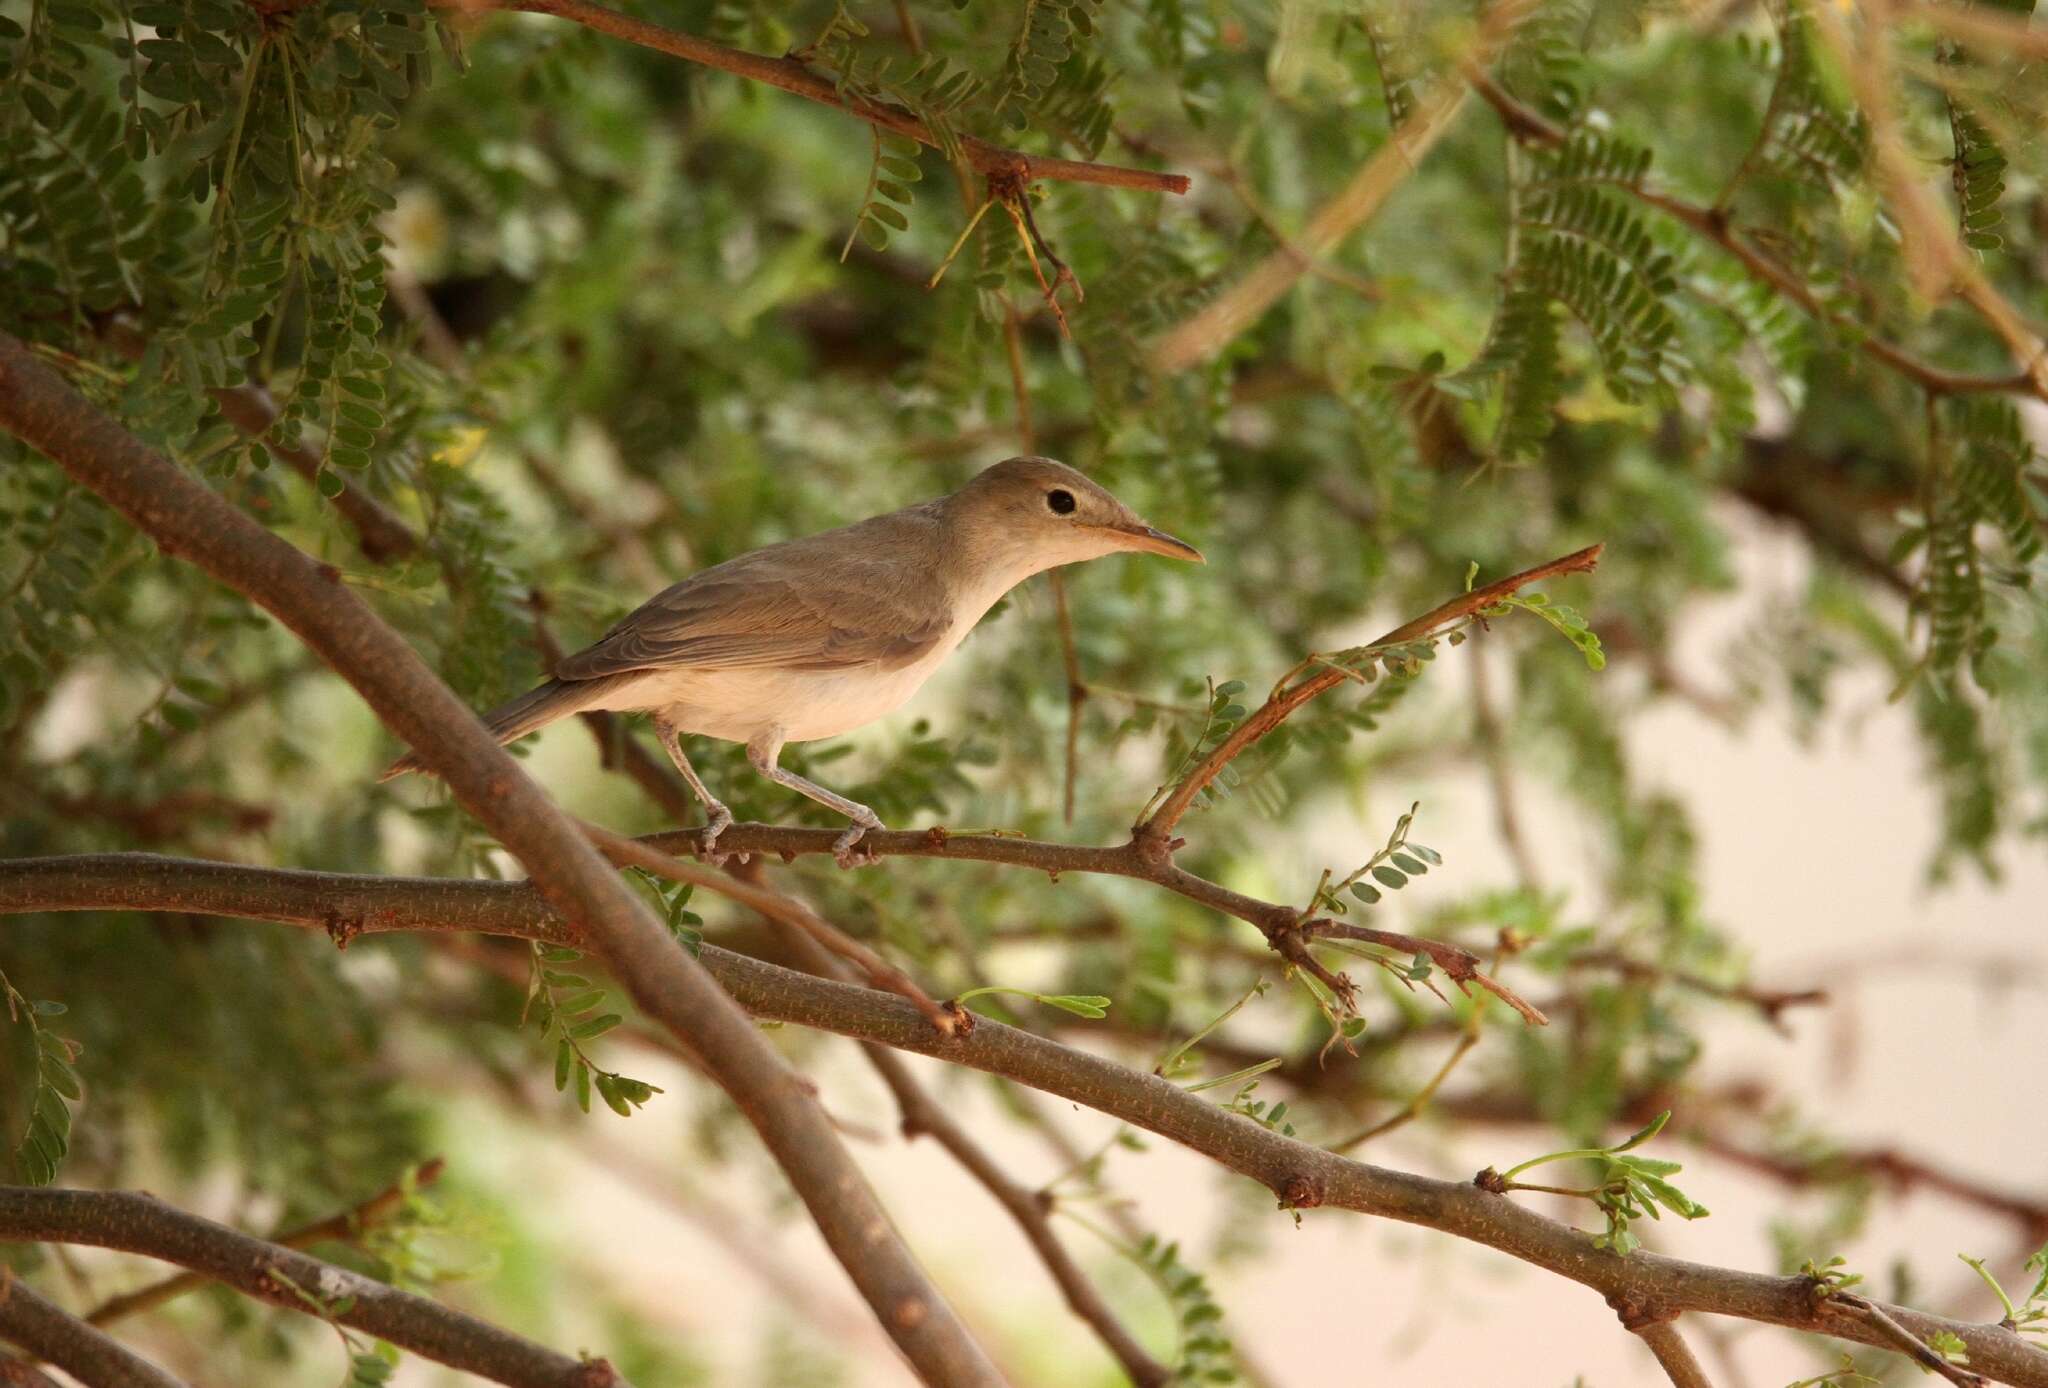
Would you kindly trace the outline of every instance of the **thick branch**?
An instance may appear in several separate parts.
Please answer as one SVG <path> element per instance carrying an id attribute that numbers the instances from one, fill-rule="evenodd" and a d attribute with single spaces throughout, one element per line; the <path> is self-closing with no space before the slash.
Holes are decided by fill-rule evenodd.
<path id="1" fill-rule="evenodd" d="M 0 332 L 0 422 L 127 516 L 168 554 L 189 560 L 269 610 L 354 686 L 384 722 L 417 751 L 469 811 L 526 867 L 539 891 L 603 957 L 643 1010 L 697 1055 L 762 1136 L 832 1249 L 908 1359 L 929 1380 L 945 1384 L 997 1384 L 999 1374 L 919 1268 L 819 1108 L 774 1049 L 586 841 L 575 825 L 518 766 L 406 644 L 327 569 L 237 511 L 75 392 L 13 337 Z"/>
<path id="2" fill-rule="evenodd" d="M 1137 1388 L 1158 1388 L 1171 1380 L 1171 1371 L 1146 1352 L 1115 1314 L 1051 1228 L 1052 1198 L 1015 1180 L 952 1114 L 920 1084 L 900 1055 L 880 1043 L 863 1042 L 863 1050 L 896 1101 L 905 1137 L 929 1136 L 947 1151 L 1008 1213 L 1042 1261 L 1076 1317 L 1091 1327 Z M 846 965 L 832 958 L 807 934 L 790 935 L 811 972 L 844 977 Z"/>
<path id="3" fill-rule="evenodd" d="M 313 1312 L 305 1297 L 317 1298 L 334 1322 L 361 1330 L 425 1357 L 515 1388 L 625 1388 L 625 1381 L 605 1361 L 572 1358 L 452 1308 L 177 1209 L 140 1192 L 0 1187 L 0 1239 L 85 1244 L 140 1254 L 184 1266 L 254 1298 L 295 1311 Z M 86 1380 L 90 1382 L 169 1384 L 160 1378 Z M 72 1365 L 38 1345 L 29 1347 L 69 1370 Z"/>
<path id="4" fill-rule="evenodd" d="M 802 974 L 705 944 L 701 962 L 755 1016 L 825 1030 L 998 1075 L 1089 1107 L 1182 1144 L 1263 1185 L 1292 1207 L 1334 1206 L 1412 1223 L 1477 1242 L 1587 1286 L 1612 1300 L 1671 1314 L 1694 1312 L 1733 1316 L 1893 1349 L 1891 1332 L 1867 1316 L 1828 1307 L 1842 1298 L 1819 1298 L 1810 1279 L 1747 1273 L 1639 1251 L 1624 1258 L 1593 1246 L 1591 1235 L 1466 1183 L 1431 1179 L 1352 1161 L 1264 1128 L 1159 1078 L 982 1017 L 969 1034 L 942 1037 L 910 1002 L 890 994 Z M 182 910 L 324 927 L 333 898 L 375 904 L 363 927 L 368 930 L 465 930 L 546 939 L 564 938 L 564 925 L 523 883 L 408 881 L 182 861 L 141 854 L 0 862 L 0 914 L 44 910 Z M 2048 1352 L 2003 1327 L 1951 1320 L 1886 1305 L 1884 1314 L 1919 1340 L 1947 1330 L 1965 1342 L 1974 1369 L 2020 1388 L 2048 1388 Z"/>
<path id="5" fill-rule="evenodd" d="M 493 10 L 529 12 L 557 17 L 632 43 L 768 85 L 848 113 L 881 128 L 937 149 L 941 143 L 936 134 L 912 113 L 894 105 L 871 103 L 842 92 L 832 80 L 795 59 L 750 53 L 627 15 L 586 0 L 433 0 L 440 8 L 466 12 Z M 1057 180 L 1184 195 L 1191 184 L 1187 176 L 1029 154 L 962 135 L 958 144 L 968 160 L 980 174 L 1016 181 Z"/>
<path id="6" fill-rule="evenodd" d="M 1326 668 L 1280 690 L 1246 718 L 1172 790 L 1151 817 L 1134 832 L 1136 840 L 1155 852 L 1163 852 L 1173 830 L 1199 793 L 1210 784 L 1226 765 L 1276 728 L 1303 705 L 1347 680 L 1347 672 Z M 1429 613 L 1393 629 L 1371 644 L 1386 645 L 1416 641 L 1455 621 L 1480 612 L 1535 582 L 1566 574 L 1591 571 L 1597 564 L 1604 546 L 1595 545 L 1452 598 Z"/>
<path id="7" fill-rule="evenodd" d="M 0 1337 L 61 1368 L 88 1388 L 184 1388 L 182 1382 L 125 1348 L 108 1335 L 76 1319 L 28 1287 L 11 1269 L 0 1270 Z M 0 1363 L 0 1382 L 46 1385 L 52 1382 L 29 1365 L 11 1359 Z"/>
<path id="8" fill-rule="evenodd" d="M 396 1183 L 346 1211 L 278 1234 L 273 1241 L 283 1247 L 302 1250 L 324 1241 L 356 1242 L 365 1231 L 393 1215 L 414 1191 L 437 1180 L 444 1166 L 441 1158 L 436 1158 L 422 1165 L 409 1182 Z M 85 1316 L 87 1324 L 103 1327 L 115 1321 L 154 1308 L 204 1286 L 209 1279 L 201 1274 L 186 1272 L 168 1277 L 139 1289 L 110 1298 Z"/>

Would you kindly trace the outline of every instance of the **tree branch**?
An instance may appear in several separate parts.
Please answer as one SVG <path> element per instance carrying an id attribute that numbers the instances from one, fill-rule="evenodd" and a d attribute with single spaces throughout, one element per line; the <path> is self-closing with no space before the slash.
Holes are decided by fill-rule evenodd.
<path id="1" fill-rule="evenodd" d="M 803 974 L 705 944 L 700 959 L 734 999 L 758 1017 L 806 1026 L 933 1057 L 1026 1084 L 1175 1141 L 1263 1185 L 1290 1208 L 1338 1207 L 1423 1226 L 1490 1247 L 1637 1307 L 1738 1317 L 1888 1348 L 1897 1347 L 1887 1328 L 1866 1316 L 1829 1308 L 1811 1280 L 1719 1268 L 1639 1250 L 1625 1257 L 1594 1247 L 1591 1235 L 1467 1183 L 1438 1180 L 1356 1162 L 1277 1133 L 1159 1078 L 980 1016 L 970 1032 L 942 1037 L 910 1002 L 895 995 Z M 117 854 L 0 863 L 0 914 L 50 910 L 183 910 L 325 928 L 337 899 L 368 907 L 363 930 L 461 930 L 545 939 L 566 938 L 562 920 L 525 883 L 371 878 Z M 1885 1314 L 1919 1340 L 1946 1330 L 1964 1342 L 1975 1370 L 2019 1388 L 2048 1388 L 2048 1352 L 2001 1326 L 1955 1321 L 1895 1306 L 1881 1306 Z"/>
<path id="2" fill-rule="evenodd" d="M 1853 1294 L 1834 1293 L 1823 1301 L 1824 1310 L 1837 1314 L 1848 1314 L 1874 1329 L 1881 1338 L 1880 1343 L 1904 1353 L 1923 1369 L 1966 1388 L 1982 1388 L 1991 1380 L 1947 1360 L 1917 1334 L 1905 1326 L 1883 1305 Z"/>
<path id="3" fill-rule="evenodd" d="M 1164 853 L 1173 830 L 1199 793 L 1210 784 L 1225 766 L 1275 729 L 1302 706 L 1350 678 L 1345 671 L 1326 668 L 1278 690 L 1260 707 L 1248 716 L 1171 791 L 1155 812 L 1134 831 L 1134 841 L 1155 853 Z M 1416 641 L 1455 621 L 1480 612 L 1529 585 L 1564 574 L 1589 572 L 1596 567 L 1604 546 L 1595 545 L 1452 598 L 1429 613 L 1397 627 L 1370 644 L 1380 646 Z"/>
<path id="4" fill-rule="evenodd" d="M 1051 1196 L 1030 1189 L 1010 1176 L 953 1116 L 921 1086 L 899 1054 L 880 1043 L 862 1042 L 863 1051 L 895 1099 L 905 1137 L 930 1136 L 1004 1208 L 1036 1252 L 1076 1317 L 1091 1327 L 1137 1388 L 1158 1388 L 1171 1380 L 1172 1372 L 1146 1352 L 1116 1316 L 1050 1226 Z M 834 959 L 810 935 L 792 930 L 790 935 L 809 970 L 827 976 L 845 974 L 845 963 Z"/>
<path id="5" fill-rule="evenodd" d="M 1850 338 L 1866 353 L 1934 394 L 2029 393 L 2048 397 L 2048 375 L 2024 370 L 2005 375 L 1976 375 L 1951 372 L 1927 362 L 1886 339 L 1865 332 L 1861 324 L 1844 324 L 1798 276 L 1736 228 L 1722 208 L 1701 206 L 1637 183 L 1623 182 L 1616 187 L 1671 218 L 1741 262 L 1748 271 L 1820 323 L 1853 328 Z M 1467 68 L 1467 81 L 1492 106 L 1514 139 L 1553 148 L 1566 141 L 1566 131 L 1521 102 L 1480 68 Z"/>
<path id="6" fill-rule="evenodd" d="M 1675 1388 L 1713 1388 L 1702 1366 L 1676 1328 L 1673 1320 L 1658 1320 L 1629 1328 L 1652 1352 Z"/>
<path id="7" fill-rule="evenodd" d="M 341 489 L 331 503 L 356 531 L 359 549 L 373 563 L 387 563 L 410 556 L 422 546 L 420 537 L 401 516 L 364 490 L 344 472 L 334 472 Z M 304 448 L 267 438 L 279 416 L 277 405 L 264 385 L 252 384 L 209 389 L 208 393 L 226 420 L 248 437 L 265 440 L 265 447 L 310 484 L 323 470 L 323 458 Z M 119 355 L 132 362 L 142 359 L 148 341 L 130 318 L 123 314 L 108 318 L 102 336 Z"/>
<path id="8" fill-rule="evenodd" d="M 918 117 L 898 106 L 868 102 L 843 93 L 835 83 L 794 58 L 753 54 L 618 12 L 586 0 L 432 0 L 439 8 L 469 13 L 493 10 L 527 12 L 557 17 L 628 42 L 775 87 L 820 104 L 843 110 L 866 122 L 934 148 L 942 147 L 938 136 Z M 959 137 L 959 148 L 976 171 L 986 176 L 1025 182 L 1055 180 L 1185 195 L 1191 183 L 1186 176 L 1026 153 L 965 135 Z"/>
<path id="9" fill-rule="evenodd" d="M 905 1355 L 924 1377 L 940 1384 L 996 1384 L 998 1372 L 918 1266 L 823 1114 L 774 1049 L 595 851 L 572 822 L 485 731 L 474 715 L 335 574 L 242 514 L 93 406 L 10 335 L 0 332 L 0 422 L 123 513 L 170 555 L 186 558 L 270 611 L 351 683 L 380 717 L 447 783 L 457 798 L 527 869 L 540 893 L 573 925 L 578 942 L 600 954 L 642 1009 L 696 1054 L 761 1135 L 830 1246 Z"/>
<path id="10" fill-rule="evenodd" d="M 308 1294 L 333 1307 L 326 1317 L 438 1362 L 517 1388 L 629 1388 L 605 1360 L 574 1359 L 472 1316 L 285 1247 L 256 1238 L 173 1207 L 141 1192 L 0 1187 L 0 1240 L 92 1244 L 179 1264 L 260 1301 L 309 1314 Z M 36 1352 L 68 1369 L 65 1359 L 32 1345 Z M 173 1381 L 156 1377 L 131 1381 L 156 1385 Z"/>
<path id="11" fill-rule="evenodd" d="M 862 840 L 864 850 L 879 858 L 902 856 L 979 861 L 1035 869 L 1055 876 L 1070 872 L 1120 876 L 1145 881 L 1256 926 L 1283 955 L 1316 936 L 1340 934 L 1431 957 L 1454 979 L 1473 982 L 1502 998 L 1527 1019 L 1540 1025 L 1541 1011 L 1478 969 L 1479 957 L 1457 945 L 1325 921 L 1304 922 L 1298 908 L 1250 897 L 1159 859 L 1136 840 L 1110 847 L 1074 845 L 995 834 L 953 835 L 936 826 L 927 830 L 871 831 Z M 746 823 L 729 826 L 719 837 L 720 852 L 794 857 L 830 853 L 837 831 Z M 677 854 L 698 852 L 700 837 L 694 829 L 653 833 L 638 841 Z M 704 880 L 711 890 L 723 890 L 707 873 Z"/>
<path id="12" fill-rule="evenodd" d="M 409 1181 L 395 1183 L 346 1211 L 277 1235 L 273 1241 L 282 1247 L 302 1250 L 327 1240 L 356 1244 L 363 1232 L 396 1213 L 413 1191 L 437 1181 L 445 1163 L 437 1157 L 421 1165 Z M 206 1285 L 210 1278 L 190 1272 L 171 1276 L 144 1287 L 108 1299 L 85 1316 L 86 1323 L 100 1328 L 120 1319 L 152 1309 Z"/>
<path id="13" fill-rule="evenodd" d="M 27 1358 L 0 1356 L 0 1383 L 10 1388 L 66 1388 Z"/>
<path id="14" fill-rule="evenodd" d="M 111 1337 L 77 1319 L 29 1288 L 11 1268 L 0 1269 L 0 1337 L 59 1367 L 88 1388 L 185 1388 L 182 1382 L 124 1347 Z M 0 1382 L 45 1385 L 51 1381 L 29 1365 L 8 1359 L 0 1368 Z"/>

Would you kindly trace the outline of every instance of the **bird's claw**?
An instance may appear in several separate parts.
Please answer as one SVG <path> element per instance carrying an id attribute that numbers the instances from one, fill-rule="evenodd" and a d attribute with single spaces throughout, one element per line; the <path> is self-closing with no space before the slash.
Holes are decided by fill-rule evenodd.
<path id="1" fill-rule="evenodd" d="M 708 821 L 699 834 L 698 857 L 712 866 L 720 867 L 734 855 L 718 851 L 716 845 L 724 830 L 733 824 L 734 818 L 729 809 L 721 803 L 713 802 L 708 811 Z M 746 855 L 740 855 L 744 862 Z"/>
<path id="2" fill-rule="evenodd" d="M 832 855 L 836 865 L 844 871 L 859 866 L 871 865 L 878 861 L 878 856 L 871 847 L 861 842 L 870 828 L 879 829 L 883 827 L 878 820 L 874 824 L 855 823 L 837 837 L 832 844 Z"/>

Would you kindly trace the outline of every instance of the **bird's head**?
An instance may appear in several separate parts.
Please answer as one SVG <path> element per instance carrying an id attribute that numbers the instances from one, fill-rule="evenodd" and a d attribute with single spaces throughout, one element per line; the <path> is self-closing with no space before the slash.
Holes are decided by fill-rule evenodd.
<path id="1" fill-rule="evenodd" d="M 1046 569 L 1121 552 L 1141 552 L 1203 563 L 1201 553 L 1186 543 L 1151 526 L 1117 498 L 1070 466 L 1042 457 L 1014 457 L 987 468 L 944 502 L 956 530 L 957 542 L 974 557 L 1018 572 L 1015 580 Z"/>

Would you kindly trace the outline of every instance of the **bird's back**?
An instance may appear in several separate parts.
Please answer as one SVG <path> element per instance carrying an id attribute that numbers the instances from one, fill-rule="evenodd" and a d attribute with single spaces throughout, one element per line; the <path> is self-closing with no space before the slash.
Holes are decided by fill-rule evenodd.
<path id="1" fill-rule="evenodd" d="M 676 668 L 829 670 L 868 666 L 891 668 L 912 662 L 945 634 L 951 619 L 942 525 L 930 503 L 745 553 L 674 584 L 622 619 L 596 643 L 559 663 L 556 678 L 574 682 L 642 670 Z"/>

